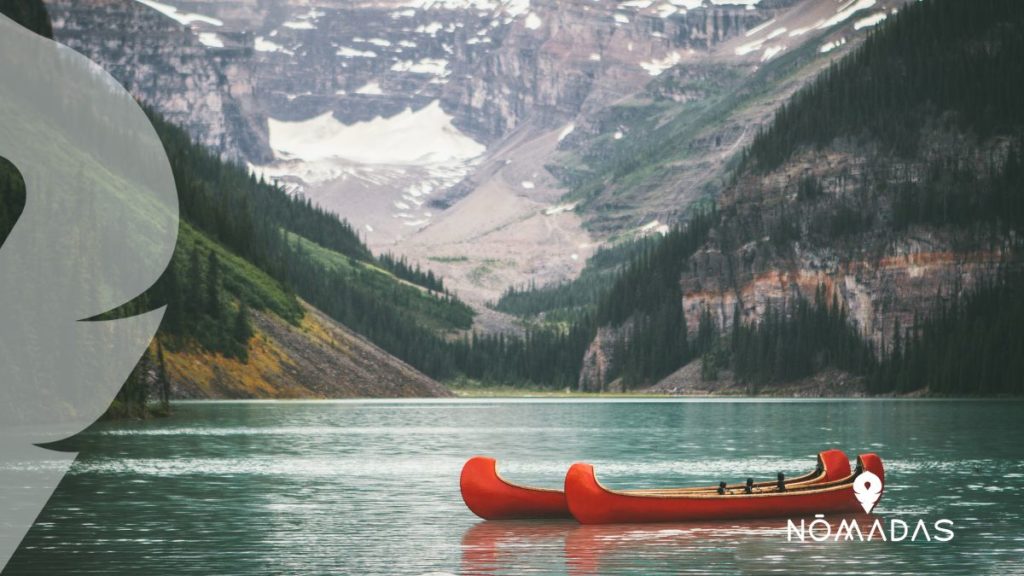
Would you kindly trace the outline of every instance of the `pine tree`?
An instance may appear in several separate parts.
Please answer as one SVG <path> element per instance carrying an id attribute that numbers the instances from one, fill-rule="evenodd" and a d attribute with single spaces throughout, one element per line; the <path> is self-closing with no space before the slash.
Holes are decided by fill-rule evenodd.
<path id="1" fill-rule="evenodd" d="M 202 281 L 203 277 L 200 255 L 198 247 L 193 247 L 189 255 L 189 260 L 187 276 L 187 283 L 185 289 L 185 307 L 187 318 L 190 323 L 196 323 L 204 309 L 203 300 L 203 285 Z"/>
<path id="2" fill-rule="evenodd" d="M 206 312 L 210 317 L 216 321 L 221 317 L 221 293 L 220 264 L 216 253 L 212 249 L 208 255 L 206 286 Z"/>
<path id="3" fill-rule="evenodd" d="M 162 327 L 165 332 L 175 336 L 179 336 L 185 333 L 185 312 L 182 291 L 178 275 L 177 264 L 172 260 L 165 272 L 161 285 L 163 300 L 166 306 Z"/>
<path id="4" fill-rule="evenodd" d="M 157 382 L 160 395 L 160 401 L 162 409 L 165 413 L 169 412 L 170 406 L 170 381 L 166 369 L 164 354 L 162 344 L 157 340 Z"/>

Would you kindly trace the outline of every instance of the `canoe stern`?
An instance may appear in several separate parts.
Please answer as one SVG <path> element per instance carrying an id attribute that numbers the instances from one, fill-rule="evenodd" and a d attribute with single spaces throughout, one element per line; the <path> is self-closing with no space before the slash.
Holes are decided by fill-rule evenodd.
<path id="1" fill-rule="evenodd" d="M 847 456 L 843 451 L 836 449 L 829 449 L 818 454 L 819 463 L 824 469 L 825 475 L 821 482 L 829 482 L 843 479 L 851 474 L 851 469 L 849 460 Z"/>
<path id="2" fill-rule="evenodd" d="M 475 456 L 467 461 L 462 470 L 460 478 L 460 489 L 464 502 L 473 513 L 482 518 L 489 520 L 528 518 L 563 518 L 570 517 L 565 497 L 561 491 L 527 487 L 513 484 L 505 480 L 497 473 L 497 460 L 484 456 Z"/>

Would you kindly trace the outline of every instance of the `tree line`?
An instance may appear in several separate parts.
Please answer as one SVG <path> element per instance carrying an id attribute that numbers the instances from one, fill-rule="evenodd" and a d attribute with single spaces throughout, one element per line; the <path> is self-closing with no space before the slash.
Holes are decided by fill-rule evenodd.
<path id="1" fill-rule="evenodd" d="M 423 270 L 418 263 L 414 265 L 410 264 L 405 256 L 397 257 L 389 252 L 380 255 L 377 259 L 381 266 L 390 271 L 397 277 L 428 289 L 435 292 L 446 292 L 443 279 L 438 276 L 431 270 Z"/>
<path id="2" fill-rule="evenodd" d="M 849 320 L 846 305 L 841 305 L 836 293 L 829 299 L 824 285 L 818 285 L 812 302 L 799 297 L 787 307 L 777 308 L 769 304 L 758 322 L 744 323 L 739 303 L 735 309 L 726 352 L 729 364 L 739 380 L 751 383 L 754 390 L 759 386 L 792 381 L 809 376 L 829 366 L 858 374 L 870 372 L 875 362 L 875 349 L 858 331 L 856 326 Z"/>
<path id="3" fill-rule="evenodd" d="M 579 380 L 585 353 L 601 326 L 610 325 L 619 328 L 631 321 L 633 326 L 615 342 L 615 372 L 610 378 L 623 377 L 630 386 L 667 375 L 691 359 L 678 279 L 687 260 L 705 241 L 718 216 L 713 209 L 695 214 L 685 224 L 674 227 L 660 239 L 642 240 L 596 255 L 589 264 L 591 272 L 584 275 L 591 284 L 563 284 L 558 296 L 543 290 L 539 295 L 518 291 L 504 300 L 506 306 L 541 312 L 559 311 L 558 321 L 532 325 L 522 338 L 512 335 L 472 335 L 453 344 L 455 365 L 462 375 L 488 382 L 560 388 L 575 386 Z"/>
<path id="4" fill-rule="evenodd" d="M 550 285 L 538 286 L 534 281 L 522 286 L 510 286 L 492 307 L 499 311 L 523 317 L 543 317 L 545 321 L 572 321 L 581 313 L 596 311 L 596 306 L 604 294 L 617 279 L 616 273 L 620 271 L 638 254 L 656 244 L 657 238 L 650 236 L 643 236 L 638 238 L 624 240 L 609 246 L 601 246 L 588 260 L 580 275 L 575 279 Z"/>

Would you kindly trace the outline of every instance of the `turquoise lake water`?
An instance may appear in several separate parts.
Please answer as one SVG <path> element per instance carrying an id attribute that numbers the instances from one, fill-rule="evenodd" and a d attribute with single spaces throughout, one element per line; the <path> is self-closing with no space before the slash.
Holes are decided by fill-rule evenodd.
<path id="1" fill-rule="evenodd" d="M 862 400 L 602 400 L 569 400 L 353 402 L 227 402 L 178 404 L 174 417 L 146 422 L 102 423 L 66 444 L 80 455 L 3 575 L 118 574 L 679 574 L 796 573 L 819 574 L 1020 573 L 1024 558 L 1024 402 L 1009 401 Z M 853 456 L 873 450 L 884 459 L 888 486 L 874 514 L 884 522 L 951 519 L 956 537 L 950 542 L 787 542 L 786 519 L 675 525 L 580 526 L 570 521 L 484 523 L 465 509 L 458 492 L 458 473 L 467 456 L 484 453 L 498 457 L 500 472 L 512 481 L 559 488 L 568 465 L 580 459 L 594 464 L 602 483 L 618 488 L 715 484 L 720 480 L 771 479 L 779 469 L 792 476 L 810 470 L 817 451 L 835 446 Z"/>

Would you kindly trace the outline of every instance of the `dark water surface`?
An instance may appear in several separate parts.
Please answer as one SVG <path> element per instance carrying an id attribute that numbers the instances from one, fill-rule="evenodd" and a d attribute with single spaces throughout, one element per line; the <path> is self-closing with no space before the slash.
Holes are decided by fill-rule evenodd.
<path id="1" fill-rule="evenodd" d="M 535 574 L 830 573 L 1022 573 L 1024 565 L 1024 402 L 996 401 L 869 400 L 495 401 L 325 402 L 229 402 L 180 404 L 174 417 L 149 422 L 103 423 L 71 442 L 81 454 L 3 575 L 18 574 Z M 465 457 L 479 453 L 498 456 L 502 473 L 513 481 L 559 488 L 566 468 L 577 459 L 593 462 L 603 483 L 613 487 L 670 486 L 772 478 L 779 469 L 792 476 L 809 470 L 819 449 L 838 447 L 850 454 L 879 452 L 886 466 L 886 492 L 875 513 L 883 522 L 952 519 L 956 537 L 950 542 L 787 542 L 786 519 L 703 524 L 583 527 L 571 522 L 481 522 L 462 505 L 457 476 Z"/>

